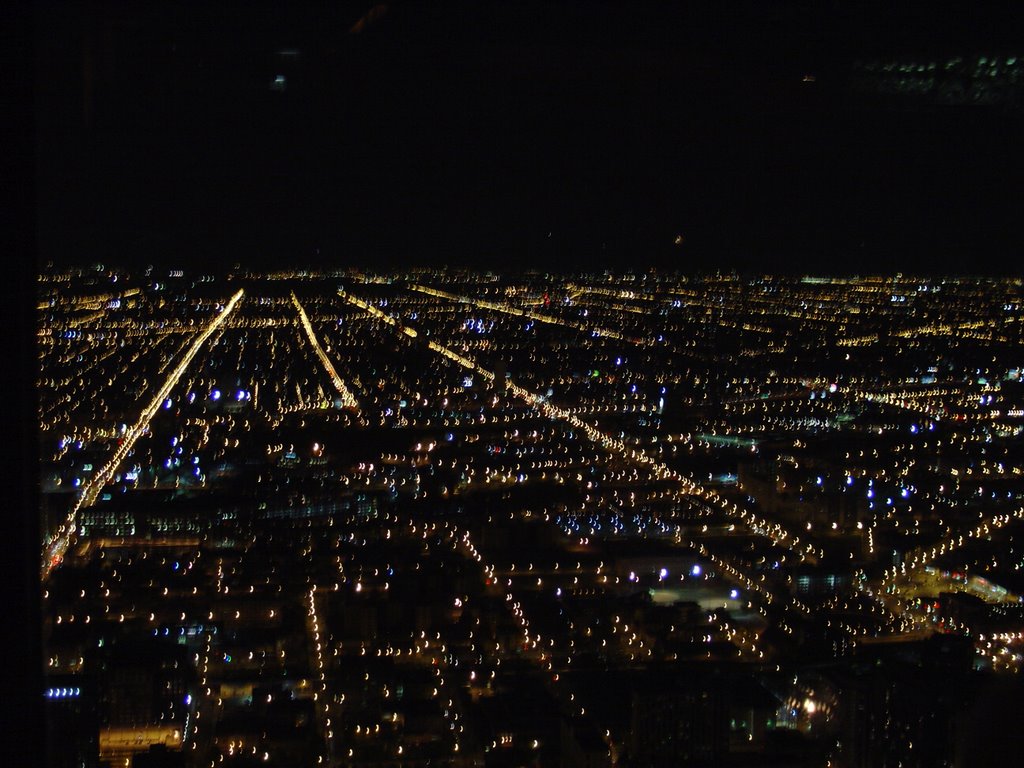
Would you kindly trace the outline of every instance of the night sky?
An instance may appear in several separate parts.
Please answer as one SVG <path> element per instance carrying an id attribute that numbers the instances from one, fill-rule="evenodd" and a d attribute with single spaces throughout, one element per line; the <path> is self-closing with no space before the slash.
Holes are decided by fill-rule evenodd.
<path id="1" fill-rule="evenodd" d="M 251 268 L 452 265 L 495 269 L 666 268 L 684 271 L 1020 273 L 1024 104 L 942 106 L 910 99 L 879 100 L 858 92 L 850 81 L 856 60 L 1024 52 L 1024 19 L 1014 3 L 678 2 L 439 2 L 373 3 L 49 3 L 35 19 L 38 255 L 40 263 L 150 264 L 212 269 L 240 263 Z M 286 76 L 283 93 L 269 87 L 278 74 Z"/>

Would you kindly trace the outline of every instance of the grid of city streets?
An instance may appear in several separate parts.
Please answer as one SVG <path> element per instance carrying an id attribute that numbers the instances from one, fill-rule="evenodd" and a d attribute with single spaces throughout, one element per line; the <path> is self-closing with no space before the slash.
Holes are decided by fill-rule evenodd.
<path id="1" fill-rule="evenodd" d="M 655 272 L 558 275 L 461 271 L 232 273 L 124 272 L 98 266 L 40 276 L 38 342 L 43 611 L 47 708 L 54 747 L 93 765 L 283 766 L 938 765 L 964 731 L 962 712 L 984 699 L 985 687 L 1018 674 L 1024 653 L 1024 383 L 1024 289 L 1020 280 L 691 276 Z"/>

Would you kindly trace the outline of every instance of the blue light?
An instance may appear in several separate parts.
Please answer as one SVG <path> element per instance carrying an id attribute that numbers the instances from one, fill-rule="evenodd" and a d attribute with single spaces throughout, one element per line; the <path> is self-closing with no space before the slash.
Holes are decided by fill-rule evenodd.
<path id="1" fill-rule="evenodd" d="M 170 409 L 172 406 L 172 399 L 170 398 L 166 398 L 163 404 L 164 409 Z"/>
<path id="2" fill-rule="evenodd" d="M 215 401 L 219 400 L 221 396 L 221 393 L 219 389 L 214 389 L 211 394 L 211 398 Z"/>
<path id="3" fill-rule="evenodd" d="M 736 601 L 739 597 L 739 591 L 736 589 L 732 589 L 730 592 L 730 598 Z"/>
<path id="4" fill-rule="evenodd" d="M 823 484 L 823 478 L 819 475 L 816 479 L 816 483 L 819 487 Z"/>
<path id="5" fill-rule="evenodd" d="M 668 577 L 669 573 L 668 568 L 661 568 L 659 572 L 659 579 L 663 581 Z"/>
<path id="6" fill-rule="evenodd" d="M 695 564 L 691 570 L 691 576 L 697 577 L 701 575 L 702 570 L 699 564 Z"/>
<path id="7" fill-rule="evenodd" d="M 873 498 L 874 494 L 873 490 L 869 488 L 866 494 L 869 499 Z"/>
<path id="8" fill-rule="evenodd" d="M 184 703 L 186 706 L 190 706 L 192 702 L 192 698 L 191 694 L 187 694 L 185 698 Z"/>
<path id="9" fill-rule="evenodd" d="M 77 688 L 49 688 L 44 693 L 45 698 L 55 698 L 78 697 L 81 693 L 81 689 L 76 687 Z"/>
<path id="10" fill-rule="evenodd" d="M 852 476 L 847 476 L 846 479 L 846 485 L 849 486 L 853 484 L 854 480 Z"/>

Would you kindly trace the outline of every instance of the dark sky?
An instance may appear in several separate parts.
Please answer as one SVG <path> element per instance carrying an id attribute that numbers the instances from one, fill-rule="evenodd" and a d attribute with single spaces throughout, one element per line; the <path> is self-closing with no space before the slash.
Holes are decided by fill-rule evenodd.
<path id="1" fill-rule="evenodd" d="M 1024 19 L 1014 3 L 832 2 L 434 2 L 389 4 L 351 32 L 373 2 L 46 3 L 36 15 L 37 187 L 40 261 L 207 266 L 475 265 L 486 268 L 666 267 L 685 271 L 735 269 L 768 272 L 1020 272 L 1024 102 L 950 106 L 912 98 L 878 98 L 854 87 L 854 63 L 871 59 L 928 61 L 990 53 L 1024 55 Z M 287 79 L 283 93 L 269 88 L 278 73 Z"/>

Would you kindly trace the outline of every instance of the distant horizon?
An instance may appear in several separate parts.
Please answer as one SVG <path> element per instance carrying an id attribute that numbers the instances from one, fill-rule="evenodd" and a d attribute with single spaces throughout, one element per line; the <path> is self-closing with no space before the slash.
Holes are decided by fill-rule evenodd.
<path id="1" fill-rule="evenodd" d="M 724 8 L 706 3 L 395 3 L 370 19 L 363 3 L 319 7 L 160 5 L 123 9 L 118 4 L 48 5 L 37 21 L 35 245 L 40 260 L 251 264 L 258 269 L 288 260 L 303 263 L 450 264 L 621 268 L 639 262 L 655 268 L 797 273 L 827 270 L 1017 273 L 1024 248 L 1018 201 L 1024 196 L 1024 17 L 1008 4 L 980 3 L 960 10 L 937 4 L 736 3 Z"/>
<path id="2" fill-rule="evenodd" d="M 180 270 L 184 272 L 182 278 L 195 275 L 226 276 L 234 272 L 247 272 L 257 277 L 276 276 L 286 272 L 296 273 L 295 278 L 304 277 L 298 273 L 326 275 L 363 271 L 383 275 L 405 272 L 446 274 L 451 273 L 489 274 L 514 276 L 578 274 L 592 276 L 598 275 L 643 277 L 651 273 L 661 276 L 692 277 L 731 276 L 745 278 L 765 278 L 843 280 L 882 278 L 890 279 L 973 280 L 1024 281 L 1024 273 L 944 272 L 929 272 L 908 270 L 843 272 L 813 271 L 759 271 L 735 268 L 703 268 L 690 270 L 660 266 L 596 266 L 586 269 L 578 265 L 564 269 L 524 265 L 506 269 L 496 266 L 409 264 L 381 266 L 368 263 L 340 265 L 318 264 L 292 264 L 275 268 L 250 266 L 245 263 L 207 267 L 170 262 L 146 264 L 127 264 L 110 261 L 92 261 L 39 264 L 36 276 L 74 270 L 93 270 L 137 274 L 150 269 L 162 272 Z"/>

